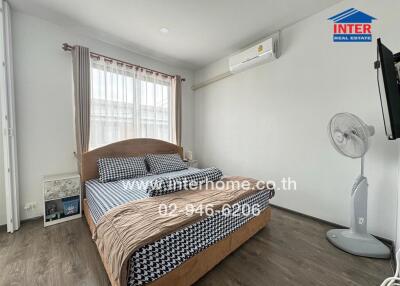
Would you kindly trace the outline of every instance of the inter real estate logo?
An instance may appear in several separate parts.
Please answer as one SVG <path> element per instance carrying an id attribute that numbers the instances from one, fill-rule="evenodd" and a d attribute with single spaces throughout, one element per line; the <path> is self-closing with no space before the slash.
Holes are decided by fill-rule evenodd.
<path id="1" fill-rule="evenodd" d="M 353 8 L 351 8 L 334 16 L 329 18 L 328 20 L 332 20 L 334 22 L 333 31 L 333 42 L 372 42 L 372 21 L 377 19 L 373 17 Z"/>

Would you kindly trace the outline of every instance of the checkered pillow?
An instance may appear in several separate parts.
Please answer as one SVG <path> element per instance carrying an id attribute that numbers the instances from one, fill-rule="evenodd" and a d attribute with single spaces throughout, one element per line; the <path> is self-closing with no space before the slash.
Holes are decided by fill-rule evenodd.
<path id="1" fill-rule="evenodd" d="M 147 154 L 146 157 L 146 161 L 152 174 L 160 174 L 170 172 L 178 171 L 186 169 L 188 169 L 188 166 L 184 163 L 179 154 Z"/>
<path id="2" fill-rule="evenodd" d="M 163 195 L 187 189 L 193 188 L 206 183 L 207 182 L 216 181 L 220 180 L 223 175 L 222 171 L 220 169 L 212 167 L 213 168 L 200 169 L 187 174 L 161 177 L 154 180 L 150 183 L 146 190 L 150 197 Z"/>
<path id="3" fill-rule="evenodd" d="M 103 183 L 113 181 L 124 179 L 139 177 L 147 175 L 147 170 L 145 162 L 145 157 L 116 157 L 114 158 L 100 158 L 97 162 L 99 174 L 99 181 Z"/>

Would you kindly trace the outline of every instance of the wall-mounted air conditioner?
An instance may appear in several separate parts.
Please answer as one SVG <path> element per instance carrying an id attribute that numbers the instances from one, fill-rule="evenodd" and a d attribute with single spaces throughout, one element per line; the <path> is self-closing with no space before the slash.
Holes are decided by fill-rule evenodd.
<path id="1" fill-rule="evenodd" d="M 197 83 L 192 86 L 192 90 L 196 90 L 228 77 L 245 69 L 277 59 L 280 55 L 279 45 L 280 37 L 280 33 L 278 32 L 268 38 L 260 41 L 256 44 L 254 44 L 249 48 L 247 48 L 229 57 L 226 57 L 213 64 L 215 66 L 211 68 L 211 77 L 207 71 L 203 74 L 209 75 L 204 80 Z M 215 74 L 215 70 L 220 72 Z"/>
<path id="2" fill-rule="evenodd" d="M 263 41 L 232 56 L 229 59 L 229 68 L 231 73 L 236 73 L 245 69 L 261 64 L 272 61 L 278 58 L 278 54 L 279 34 L 276 35 Z"/>

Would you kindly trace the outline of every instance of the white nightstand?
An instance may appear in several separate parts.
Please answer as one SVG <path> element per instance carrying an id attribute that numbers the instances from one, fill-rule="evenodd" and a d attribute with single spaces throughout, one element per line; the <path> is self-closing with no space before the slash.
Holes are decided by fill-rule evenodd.
<path id="1" fill-rule="evenodd" d="M 185 163 L 186 163 L 188 167 L 198 168 L 198 161 L 196 160 L 186 160 Z"/>
<path id="2" fill-rule="evenodd" d="M 43 180 L 44 208 L 44 227 L 67 221 L 81 217 L 81 187 L 80 176 L 77 174 L 59 174 L 61 175 L 45 176 Z"/>

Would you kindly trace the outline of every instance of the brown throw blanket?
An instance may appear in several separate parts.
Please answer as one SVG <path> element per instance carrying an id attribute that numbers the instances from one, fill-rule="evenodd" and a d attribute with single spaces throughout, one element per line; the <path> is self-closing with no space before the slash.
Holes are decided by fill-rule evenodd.
<path id="1" fill-rule="evenodd" d="M 200 208 L 210 207 L 215 210 L 220 210 L 226 204 L 232 204 L 261 190 L 265 190 L 265 186 L 257 188 L 257 180 L 240 177 L 231 177 L 222 179 L 222 181 L 236 181 L 241 182 L 246 181 L 250 182 L 250 187 L 246 190 L 235 187 L 231 185 L 226 187 L 222 190 L 217 190 L 203 187 L 199 190 L 190 190 L 177 192 L 166 195 L 148 198 L 141 200 L 129 202 L 125 204 L 112 209 L 103 216 L 98 223 L 94 232 L 93 237 L 96 243 L 101 256 L 105 259 L 114 281 L 111 281 L 113 285 L 126 285 L 127 281 L 127 264 L 129 259 L 133 252 L 144 246 L 197 221 L 202 219 L 201 214 L 196 212 L 190 215 L 187 214 L 186 205 L 191 204 L 195 209 Z M 171 205 L 176 205 L 176 210 L 170 215 L 166 215 L 160 214 L 159 208 L 160 204 Z"/>

